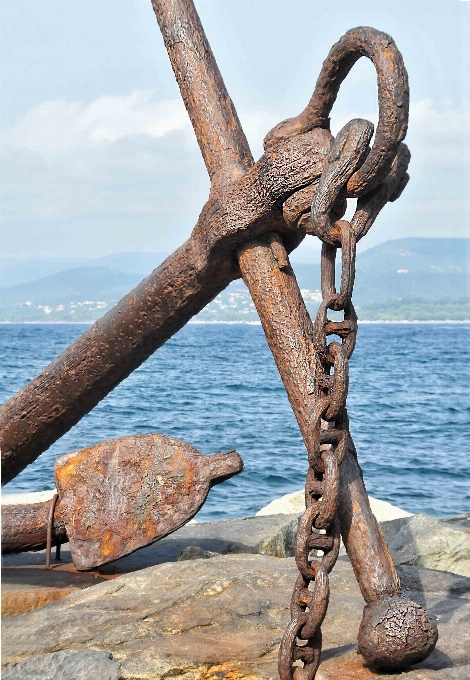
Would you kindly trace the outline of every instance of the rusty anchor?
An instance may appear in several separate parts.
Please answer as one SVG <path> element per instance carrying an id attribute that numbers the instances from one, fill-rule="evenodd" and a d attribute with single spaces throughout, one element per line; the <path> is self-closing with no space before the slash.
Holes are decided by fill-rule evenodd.
<path id="1" fill-rule="evenodd" d="M 363 26 L 347 32 L 328 54 L 309 104 L 299 116 L 281 123 L 265 137 L 265 154 L 255 163 L 192 0 L 152 0 L 169 56 L 211 180 L 211 193 L 189 240 L 114 308 L 3 407 L 0 417 L 3 479 L 8 482 L 54 442 L 233 280 L 242 276 L 251 293 L 307 448 L 310 468 L 306 486 L 307 509 L 297 539 L 296 558 L 300 573 L 292 601 L 292 618 L 280 648 L 279 669 L 282 680 L 313 680 L 320 660 L 321 626 L 329 596 L 328 573 L 334 564 L 341 534 L 366 603 L 358 648 L 368 663 L 384 668 L 403 668 L 429 655 L 438 637 L 434 621 L 420 607 L 401 598 L 398 577 L 383 537 L 371 511 L 348 425 L 345 405 L 347 393 L 347 362 L 355 346 L 357 321 L 351 299 L 354 277 L 355 244 L 367 231 L 386 202 L 397 199 L 407 182 L 409 154 L 402 143 L 407 129 L 409 98 L 407 76 L 402 58 L 391 36 Z M 378 73 L 379 122 L 372 150 L 368 147 L 373 127 L 366 121 L 351 121 L 335 140 L 329 130 L 329 114 L 342 82 L 361 55 L 372 60 Z M 287 255 L 310 232 L 322 239 L 322 304 L 314 325 L 308 315 Z M 347 197 L 358 197 L 357 212 L 350 223 L 342 221 Z M 341 247 L 343 270 L 340 291 L 336 293 L 334 256 Z M 344 310 L 344 320 L 338 323 L 328 320 L 328 309 Z M 311 559 L 311 550 L 324 551 L 324 560 Z M 326 338 L 333 333 L 342 341 L 327 346 Z M 292 666 L 300 659 L 302 668 Z"/>
<path id="2" fill-rule="evenodd" d="M 2 547 L 4 554 L 46 548 L 48 528 L 51 525 L 51 542 L 56 545 L 69 541 L 71 554 L 75 567 L 80 570 L 91 569 L 120 558 L 156 541 L 173 532 L 189 521 L 203 505 L 210 488 L 241 472 L 243 468 L 242 460 L 236 450 L 205 456 L 192 446 L 181 440 L 156 434 L 145 434 L 106 441 L 94 446 L 66 454 L 55 461 L 55 481 L 59 498 L 36 504 L 2 506 Z M 53 522 L 48 521 L 52 514 Z"/>

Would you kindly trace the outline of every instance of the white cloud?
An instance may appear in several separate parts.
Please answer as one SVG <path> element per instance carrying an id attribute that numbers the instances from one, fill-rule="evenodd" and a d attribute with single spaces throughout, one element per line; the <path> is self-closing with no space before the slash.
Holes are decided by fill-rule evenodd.
<path id="1" fill-rule="evenodd" d="M 470 102 L 464 101 L 462 107 L 458 108 L 448 101 L 442 106 L 438 107 L 432 99 L 424 99 L 410 104 L 410 116 L 409 131 L 407 139 L 413 155 L 413 144 L 417 145 L 417 149 L 424 160 L 447 165 L 453 165 L 464 161 L 468 152 L 467 147 L 470 141 Z"/>
<path id="2" fill-rule="evenodd" d="M 413 162 L 422 161 L 450 165 L 462 163 L 467 152 L 466 147 L 470 142 L 470 101 L 464 101 L 461 107 L 456 107 L 452 102 L 447 101 L 441 106 L 431 99 L 424 99 L 410 103 L 410 110 L 408 132 L 405 142 L 409 145 L 412 156 Z M 332 130 L 333 134 L 337 134 L 342 127 L 352 118 L 363 117 L 377 125 L 378 112 L 363 116 L 359 116 L 354 112 L 346 113 L 342 111 Z"/>
<path id="3" fill-rule="evenodd" d="M 7 143 L 48 156 L 90 149 L 97 149 L 108 146 L 123 138 L 147 135 L 153 138 L 159 138 L 174 130 L 181 130 L 189 124 L 189 119 L 181 100 L 153 101 L 153 91 L 137 90 L 126 96 L 115 96 L 103 95 L 86 106 L 80 102 L 68 102 L 64 100 L 46 101 L 30 109 L 4 137 Z"/>
<path id="4" fill-rule="evenodd" d="M 32 108 L 3 134 L 2 169 L 2 193 L 3 247 L 7 253 L 15 254 L 33 251 L 94 254 L 123 250 L 172 250 L 188 236 L 208 195 L 208 178 L 188 117 L 180 100 L 156 101 L 153 92 L 140 90 L 125 96 L 102 96 L 89 104 L 60 100 L 44 102 Z M 458 107 L 449 103 L 439 106 L 433 100 L 425 99 L 411 104 L 409 133 L 406 140 L 412 153 L 410 172 L 412 181 L 400 200 L 384 210 L 367 244 L 394 236 L 447 234 L 451 236 L 463 235 L 467 198 L 464 167 L 468 163 L 469 105 Z M 284 117 L 273 110 L 244 111 L 240 117 L 256 160 L 262 152 L 262 141 L 266 133 Z M 293 259 L 313 261 L 319 256 L 309 238 Z M 342 107 L 334 119 L 334 132 L 358 113 Z"/>

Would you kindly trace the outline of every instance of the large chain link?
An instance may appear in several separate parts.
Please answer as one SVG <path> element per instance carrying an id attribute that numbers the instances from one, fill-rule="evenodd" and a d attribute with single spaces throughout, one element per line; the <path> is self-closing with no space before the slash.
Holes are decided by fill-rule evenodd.
<path id="1" fill-rule="evenodd" d="M 308 471 L 305 489 L 306 510 L 300 521 L 296 539 L 295 558 L 299 573 L 291 600 L 291 620 L 282 639 L 279 655 L 279 672 L 281 680 L 313 680 L 320 661 L 321 643 L 321 625 L 326 613 L 329 599 L 329 574 L 337 560 L 340 544 L 340 531 L 336 513 L 340 482 L 339 467 L 348 447 L 355 449 L 350 435 L 346 401 L 348 390 L 348 362 L 355 347 L 357 331 L 357 316 L 351 300 L 355 275 L 356 243 L 368 230 L 381 209 L 387 201 L 396 199 L 406 184 L 406 171 L 409 159 L 407 147 L 401 144 L 389 172 L 377 187 L 359 200 L 351 222 L 340 219 L 345 213 L 348 181 L 365 160 L 373 130 L 371 123 L 360 119 L 351 121 L 340 131 L 333 144 L 311 208 L 311 226 L 309 231 L 322 239 L 321 272 L 322 299 L 313 327 L 313 342 L 316 370 L 309 390 L 316 398 L 309 418 Z M 336 291 L 335 263 L 338 247 L 341 251 L 342 266 L 340 292 Z M 331 322 L 328 318 L 328 310 L 343 311 L 344 320 Z M 326 342 L 329 335 L 339 336 L 341 342 Z M 293 667 L 295 661 L 302 661 L 303 667 Z M 308 589 L 313 581 L 313 590 Z"/>

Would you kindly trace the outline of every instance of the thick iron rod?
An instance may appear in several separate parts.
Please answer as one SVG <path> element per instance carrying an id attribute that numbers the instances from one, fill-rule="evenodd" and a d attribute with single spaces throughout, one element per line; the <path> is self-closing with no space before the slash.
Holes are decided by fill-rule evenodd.
<path id="1" fill-rule="evenodd" d="M 38 376 L 4 405 L 0 412 L 0 441 L 2 453 L 2 485 L 7 483 L 73 426 L 115 387 L 181 328 L 235 278 L 239 275 L 235 268 L 226 267 L 214 268 L 208 267 L 206 258 L 195 246 L 194 241 L 188 241 L 68 348 Z"/>
<path id="2" fill-rule="evenodd" d="M 1 509 L 2 521 L 2 554 L 16 553 L 34 550 L 40 550 L 47 547 L 49 519 L 53 503 L 52 499 L 44 502 L 29 504 L 3 504 Z M 68 541 L 64 521 L 59 512 L 55 512 L 51 535 L 51 544 L 58 545 Z"/>
<path id="3" fill-rule="evenodd" d="M 196 10 L 193 3 L 185 0 L 151 0 L 181 93 L 184 102 L 192 123 L 211 181 L 217 180 L 218 175 L 233 178 L 243 173 L 253 165 L 253 158 L 235 108 L 227 90 Z"/>

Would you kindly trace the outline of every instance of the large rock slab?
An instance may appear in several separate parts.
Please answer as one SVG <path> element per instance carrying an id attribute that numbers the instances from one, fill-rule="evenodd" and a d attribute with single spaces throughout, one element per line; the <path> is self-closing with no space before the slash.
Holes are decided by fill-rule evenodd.
<path id="1" fill-rule="evenodd" d="M 92 650 L 110 653 L 119 665 L 122 680 L 161 680 L 172 677 L 184 680 L 275 680 L 277 676 L 277 651 L 282 632 L 289 618 L 288 606 L 296 571 L 294 560 L 251 554 L 233 554 L 212 558 L 163 564 L 116 578 L 21 616 L 9 617 L 3 621 L 3 663 L 7 672 L 40 655 L 65 650 Z M 470 578 L 412 567 L 404 567 L 400 572 L 402 583 L 409 596 L 424 605 L 439 618 L 440 637 L 437 647 L 429 659 L 407 673 L 407 680 L 441 680 L 448 678 L 463 680 L 470 677 Z M 318 678 L 322 680 L 376 677 L 361 665 L 353 651 L 364 604 L 348 561 L 341 557 L 331 576 L 331 597 L 329 611 L 323 626 L 324 652 Z M 337 665 L 351 663 L 352 658 L 362 675 L 338 675 Z"/>
<path id="2" fill-rule="evenodd" d="M 305 494 L 304 489 L 285 495 L 272 501 L 257 512 L 255 516 L 260 516 L 280 514 L 304 513 L 305 509 Z M 404 517 L 408 517 L 412 514 L 404 510 L 385 501 L 368 496 L 372 511 L 378 522 L 382 522 Z"/>
<path id="3" fill-rule="evenodd" d="M 420 514 L 405 518 L 397 519 L 380 524 L 395 564 L 408 564 L 446 571 L 470 577 L 470 530 L 458 521 L 448 522 L 443 519 L 439 520 L 424 514 Z"/>
<path id="4" fill-rule="evenodd" d="M 96 573 L 77 573 L 76 570 L 71 571 L 58 569 L 47 570 L 39 566 L 32 565 L 20 567 L 3 567 L 2 572 L 2 582 L 1 605 L 2 616 L 16 615 L 29 612 L 38 607 L 63 598 L 77 591 L 104 581 L 105 579 Z"/>
<path id="5" fill-rule="evenodd" d="M 166 562 L 213 556 L 219 554 L 242 553 L 259 553 L 280 557 L 293 556 L 298 522 L 298 515 L 281 515 L 273 517 L 250 518 L 215 522 L 189 524 L 160 541 L 93 571 L 78 573 L 72 562 L 68 543 L 62 546 L 60 562 L 55 562 L 53 550 L 52 571 L 44 570 L 45 558 L 44 551 L 24 553 L 4 556 L 2 560 L 2 616 L 25 613 L 35 608 L 63 598 L 75 591 L 95 584 L 114 575 L 135 571 Z"/>
<path id="6" fill-rule="evenodd" d="M 470 529 L 470 513 L 462 513 L 462 514 L 451 516 L 447 516 L 439 518 L 439 521 L 452 524 L 452 525 Z"/>
<path id="7" fill-rule="evenodd" d="M 111 658 L 111 654 L 87 649 L 80 650 L 68 650 L 39 655 L 27 659 L 16 664 L 11 664 L 2 671 L 2 680 L 120 680 L 121 675 L 119 664 Z"/>
<path id="8" fill-rule="evenodd" d="M 294 556 L 295 538 L 298 525 L 298 515 L 279 515 L 275 516 L 247 518 L 201 523 L 190 523 L 159 541 L 100 568 L 98 572 L 102 574 L 116 574 L 134 571 L 166 562 L 176 561 L 182 552 L 191 547 L 196 547 L 208 553 L 228 554 L 233 553 L 258 553 L 279 557 Z M 1 563 L 5 567 L 24 566 L 30 564 L 43 564 L 45 560 L 44 552 L 31 552 L 17 555 L 4 556 Z M 67 543 L 61 549 L 61 558 L 64 563 L 71 563 L 71 556 Z"/>

